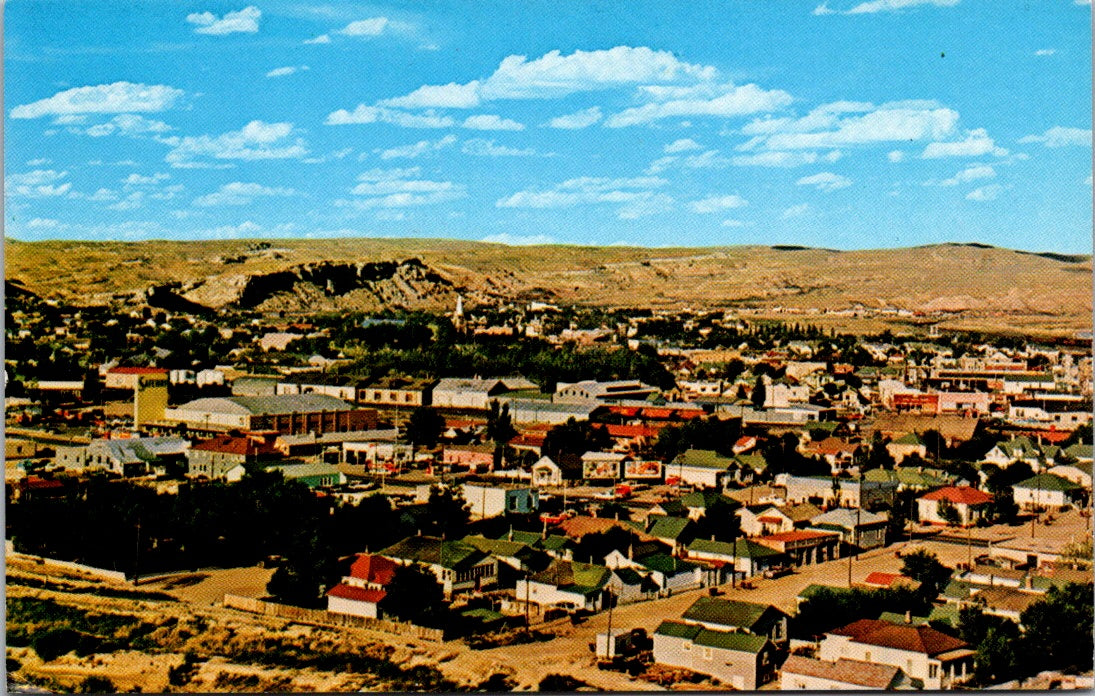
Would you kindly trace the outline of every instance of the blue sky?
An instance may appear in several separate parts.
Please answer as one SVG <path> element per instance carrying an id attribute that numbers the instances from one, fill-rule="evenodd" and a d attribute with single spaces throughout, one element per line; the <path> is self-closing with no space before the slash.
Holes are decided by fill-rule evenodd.
<path id="1" fill-rule="evenodd" d="M 387 4 L 122 0 L 101 3 L 12 0 L 5 5 L 5 235 L 21 239 L 205 239 L 247 237 L 416 236 L 498 241 L 650 245 L 796 244 L 851 249 L 972 241 L 1025 249 L 1090 253 L 1092 239 L 1090 2 L 1071 0 L 855 0 L 680 2 L 429 1 Z"/>

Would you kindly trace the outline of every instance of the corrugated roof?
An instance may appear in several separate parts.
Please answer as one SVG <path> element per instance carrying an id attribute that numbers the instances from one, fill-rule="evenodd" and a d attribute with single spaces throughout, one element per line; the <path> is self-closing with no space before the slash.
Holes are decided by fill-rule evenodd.
<path id="1" fill-rule="evenodd" d="M 366 554 L 360 554 L 351 566 L 350 576 L 381 585 L 388 585 L 394 573 L 396 565 L 393 561 L 382 556 Z"/>
<path id="2" fill-rule="evenodd" d="M 900 667 L 840 658 L 835 663 L 797 655 L 792 655 L 787 658 L 782 667 L 782 675 L 796 674 L 879 690 L 886 690 L 891 686 L 901 672 Z"/>
<path id="3" fill-rule="evenodd" d="M 361 588 L 341 583 L 331 588 L 326 595 L 356 601 L 366 602 L 375 604 L 380 602 L 386 595 L 386 590 L 380 590 Z"/>
<path id="4" fill-rule="evenodd" d="M 679 638 L 692 639 L 703 630 L 701 626 L 677 621 L 665 620 L 658 627 L 655 631 L 656 634 Z"/>
<path id="5" fill-rule="evenodd" d="M 1067 492 L 1080 489 L 1080 486 L 1066 479 L 1056 475 L 1047 473 L 1042 473 L 1014 484 L 1012 488 L 1020 488 L 1036 490 Z"/>
<path id="6" fill-rule="evenodd" d="M 875 619 L 862 619 L 830 632 L 835 635 L 847 636 L 859 643 L 887 647 L 934 656 L 949 651 L 968 648 L 968 643 L 940 632 L 928 626 L 898 625 Z"/>
<path id="7" fill-rule="evenodd" d="M 765 617 L 774 617 L 784 613 L 770 605 L 759 604 L 713 597 L 704 597 L 700 596 L 681 617 L 685 619 L 694 621 L 748 629 L 752 629 Z"/>
<path id="8" fill-rule="evenodd" d="M 944 499 L 953 504 L 962 504 L 973 505 L 990 503 L 994 499 L 991 495 L 967 486 L 962 486 L 958 487 L 946 487 L 927 494 L 920 498 L 924 500 L 942 500 Z"/>
<path id="9" fill-rule="evenodd" d="M 755 654 L 759 653 L 768 642 L 766 637 L 735 631 L 719 631 L 708 629 L 704 629 L 697 634 L 693 640 L 696 645 L 707 646 L 720 649 Z"/>

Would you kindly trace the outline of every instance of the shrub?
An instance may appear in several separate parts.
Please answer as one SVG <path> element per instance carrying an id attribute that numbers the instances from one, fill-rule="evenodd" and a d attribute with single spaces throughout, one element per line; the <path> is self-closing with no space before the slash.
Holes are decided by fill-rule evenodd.
<path id="1" fill-rule="evenodd" d="M 98 676 L 89 676 L 82 681 L 77 690 L 77 693 L 87 693 L 98 694 L 115 693 L 117 689 L 111 680 L 107 678 Z"/>
<path id="2" fill-rule="evenodd" d="M 48 662 L 77 649 L 81 642 L 81 636 L 74 630 L 67 628 L 56 628 L 33 634 L 30 644 L 42 660 Z"/>

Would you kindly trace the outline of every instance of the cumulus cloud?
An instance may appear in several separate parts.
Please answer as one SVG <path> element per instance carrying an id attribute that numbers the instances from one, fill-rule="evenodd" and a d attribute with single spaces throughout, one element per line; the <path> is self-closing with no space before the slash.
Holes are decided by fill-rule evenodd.
<path id="1" fill-rule="evenodd" d="M 5 177 L 5 194 L 12 196 L 30 198 L 42 198 L 62 196 L 71 190 L 71 182 L 63 181 L 68 175 L 67 171 L 49 170 L 33 170 L 29 172 L 9 175 Z"/>
<path id="2" fill-rule="evenodd" d="M 524 130 L 525 126 L 521 123 L 492 114 L 481 114 L 477 115 L 469 116 L 462 124 L 464 128 L 479 130 L 494 130 L 517 131 Z"/>
<path id="3" fill-rule="evenodd" d="M 827 3 L 823 3 L 814 9 L 813 15 L 823 15 L 844 14 L 848 15 L 863 14 L 871 14 L 895 11 L 921 6 L 950 7 L 958 4 L 959 0 L 870 0 L 858 4 L 845 11 L 835 10 L 829 7 Z"/>
<path id="4" fill-rule="evenodd" d="M 266 73 L 266 77 L 271 78 L 291 75 L 299 71 L 305 71 L 309 70 L 309 66 L 305 65 L 298 66 L 287 66 L 276 68 Z"/>
<path id="5" fill-rule="evenodd" d="M 673 167 L 685 169 L 716 169 L 726 167 L 731 161 L 721 155 L 718 150 L 710 150 L 700 154 L 683 156 L 677 155 L 668 155 L 653 161 L 645 172 L 649 174 L 656 174 Z"/>
<path id="6" fill-rule="evenodd" d="M 512 246 L 546 245 L 558 243 L 555 238 L 545 235 L 516 235 L 509 233 L 499 233 L 501 234 L 490 235 L 479 240 L 481 242 L 501 244 Z"/>
<path id="7" fill-rule="evenodd" d="M 784 210 L 781 216 L 782 219 L 791 219 L 805 216 L 813 210 L 809 204 L 803 203 L 788 208 Z"/>
<path id="8" fill-rule="evenodd" d="M 292 122 L 270 123 L 256 120 L 250 122 L 241 129 L 214 136 L 209 135 L 163 138 L 159 140 L 172 147 L 164 159 L 174 167 L 194 166 L 202 158 L 218 160 L 255 160 L 300 158 L 309 153 L 303 139 L 293 137 L 295 132 Z"/>
<path id="9" fill-rule="evenodd" d="M 374 37 L 382 34 L 391 21 L 385 17 L 375 17 L 349 23 L 336 33 L 348 36 L 357 36 Z"/>
<path id="10" fill-rule="evenodd" d="M 322 34 L 310 39 L 304 40 L 303 43 L 308 44 L 316 45 L 329 44 L 331 43 L 331 37 L 327 34 Z"/>
<path id="11" fill-rule="evenodd" d="M 455 121 L 450 117 L 437 114 L 431 111 L 419 114 L 414 114 L 403 111 L 381 107 L 376 107 L 359 104 L 354 111 L 338 110 L 329 114 L 325 122 L 328 125 L 338 125 L 383 123 L 410 128 L 446 128 L 455 126 Z"/>
<path id="12" fill-rule="evenodd" d="M 146 176 L 136 173 L 132 173 L 127 177 L 120 182 L 127 186 L 147 186 L 156 185 L 170 178 L 169 174 L 159 172 L 150 176 Z"/>
<path id="13" fill-rule="evenodd" d="M 211 35 L 225 35 L 233 33 L 256 33 L 259 28 L 259 22 L 262 13 L 256 6 L 249 6 L 237 11 L 228 12 L 221 17 L 216 16 L 210 12 L 192 13 L 186 17 L 187 22 L 196 25 L 195 33 Z"/>
<path id="14" fill-rule="evenodd" d="M 386 208 L 398 208 L 437 204 L 456 200 L 466 195 L 465 186 L 447 181 L 435 181 L 416 178 L 419 174 L 419 168 L 375 169 L 363 173 L 358 177 L 359 182 L 350 192 L 359 197 L 349 201 L 336 201 L 336 205 L 348 205 L 359 209 Z"/>
<path id="15" fill-rule="evenodd" d="M 445 85 L 425 85 L 404 96 L 378 101 L 379 106 L 403 108 L 476 108 L 480 103 L 478 91 L 480 82 L 474 81 L 467 84 L 449 83 Z"/>
<path id="16" fill-rule="evenodd" d="M 991 154 L 998 156 L 1008 155 L 1008 150 L 997 146 L 992 138 L 987 135 L 986 129 L 976 129 L 967 132 L 966 136 L 963 140 L 955 141 L 928 143 L 920 157 L 930 159 L 948 157 L 973 157 Z"/>
<path id="17" fill-rule="evenodd" d="M 618 215 L 623 219 L 631 219 L 667 210 L 672 204 L 672 198 L 653 190 L 669 183 L 665 179 L 657 177 L 612 178 L 596 177 L 581 177 L 565 181 L 549 189 L 520 191 L 497 201 L 495 206 L 503 208 L 525 208 L 540 209 L 563 208 L 594 204 L 620 204 Z"/>
<path id="18" fill-rule="evenodd" d="M 514 148 L 496 144 L 495 141 L 476 138 L 465 141 L 462 147 L 462 153 L 478 156 L 489 156 L 493 157 L 506 156 L 532 156 L 536 154 L 535 150 L 528 148 L 522 149 Z"/>
<path id="19" fill-rule="evenodd" d="M 967 200 L 978 202 L 985 202 L 995 200 L 1003 190 L 1003 186 L 996 184 L 992 184 L 972 190 L 966 197 Z"/>
<path id="20" fill-rule="evenodd" d="M 413 144 L 382 150 L 380 153 L 380 158 L 386 160 L 400 158 L 415 158 L 433 152 L 438 151 L 455 144 L 457 140 L 455 136 L 449 135 L 435 141 L 423 140 Z"/>
<path id="21" fill-rule="evenodd" d="M 794 167 L 818 162 L 818 154 L 811 152 L 763 152 L 754 154 L 734 156 L 730 161 L 736 166 Z"/>
<path id="22" fill-rule="evenodd" d="M 172 127 L 162 121 L 146 118 L 136 114 L 119 114 L 107 122 L 94 125 L 84 130 L 76 129 L 69 129 L 73 132 L 85 134 L 94 137 L 101 137 L 111 135 L 134 136 L 163 133 L 170 131 Z"/>
<path id="23" fill-rule="evenodd" d="M 895 150 L 888 153 L 887 157 L 890 162 L 896 163 L 904 161 L 906 155 L 903 151 Z"/>
<path id="24" fill-rule="evenodd" d="M 689 138 L 682 138 L 668 144 L 664 147 L 664 153 L 671 154 L 694 150 L 702 149 L 701 145 L 695 141 Z"/>
<path id="25" fill-rule="evenodd" d="M 159 112 L 170 108 L 184 95 L 184 91 L 165 85 L 148 85 L 121 81 L 116 83 L 73 88 L 59 92 L 48 98 L 13 108 L 10 113 L 11 118 L 18 119 L 80 114 L 107 113 Z"/>
<path id="26" fill-rule="evenodd" d="M 1055 126 L 1050 128 L 1041 135 L 1030 135 L 1019 139 L 1019 143 L 1041 143 L 1048 147 L 1081 146 L 1092 147 L 1092 130 L 1088 129 L 1069 127 Z"/>
<path id="27" fill-rule="evenodd" d="M 574 130 L 585 128 L 593 125 L 602 120 L 603 116 L 601 110 L 597 105 L 593 107 L 553 118 L 549 121 L 547 125 L 552 128 Z"/>
<path id="28" fill-rule="evenodd" d="M 755 136 L 737 149 L 742 150 L 762 149 L 783 150 L 830 148 L 923 140 L 941 140 L 954 133 L 959 113 L 932 102 L 913 101 L 888 103 L 880 106 L 854 102 L 836 102 L 820 106 L 801 118 L 770 118 L 754 121 L 742 128 L 742 134 Z"/>
<path id="29" fill-rule="evenodd" d="M 1050 49 L 1040 49 L 1035 51 L 1033 55 L 1041 57 L 1050 56 L 1056 54 L 1056 49 L 1048 48 Z"/>
<path id="30" fill-rule="evenodd" d="M 972 165 L 956 173 L 954 177 L 938 182 L 943 186 L 953 186 L 981 179 L 993 178 L 997 175 L 994 168 L 988 165 Z"/>
<path id="31" fill-rule="evenodd" d="M 207 207 L 227 205 L 239 206 L 248 204 L 256 197 L 290 196 L 296 193 L 293 189 L 282 187 L 267 187 L 257 183 L 233 182 L 221 186 L 216 192 L 197 197 L 193 202 L 196 206 Z"/>
<path id="32" fill-rule="evenodd" d="M 820 172 L 820 173 L 800 178 L 796 181 L 796 185 L 815 186 L 819 191 L 829 192 L 844 188 L 851 186 L 852 181 L 847 177 L 830 172 Z"/>
<path id="33" fill-rule="evenodd" d="M 689 206 L 693 212 L 702 214 L 719 212 L 728 209 L 743 207 L 748 205 L 748 201 L 736 194 L 728 194 L 730 195 L 714 196 L 691 202 Z"/>
<path id="34" fill-rule="evenodd" d="M 661 89 L 648 86 L 641 91 L 655 101 L 627 109 L 610 117 L 605 125 L 609 127 L 625 127 L 673 117 L 707 116 L 728 117 L 776 110 L 790 104 L 793 100 L 788 93 L 781 90 L 765 90 L 754 84 L 738 86 L 728 84 L 716 85 L 703 84 L 690 87 Z"/>

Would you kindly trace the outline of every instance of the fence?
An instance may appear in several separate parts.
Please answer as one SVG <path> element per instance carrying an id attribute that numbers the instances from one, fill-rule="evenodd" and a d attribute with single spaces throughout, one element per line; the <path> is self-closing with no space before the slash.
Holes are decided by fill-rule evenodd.
<path id="1" fill-rule="evenodd" d="M 128 582 L 125 572 L 113 571 L 72 562 L 53 559 L 17 552 L 6 546 L 7 556 L 17 559 L 24 559 L 35 563 L 53 566 L 118 582 Z"/>
<path id="2" fill-rule="evenodd" d="M 333 627 L 361 628 L 437 642 L 443 641 L 443 631 L 414 624 L 357 616 L 332 613 L 324 610 L 303 608 L 234 595 L 226 594 L 223 601 L 223 606 L 248 612 L 287 619 L 302 623 Z"/>

